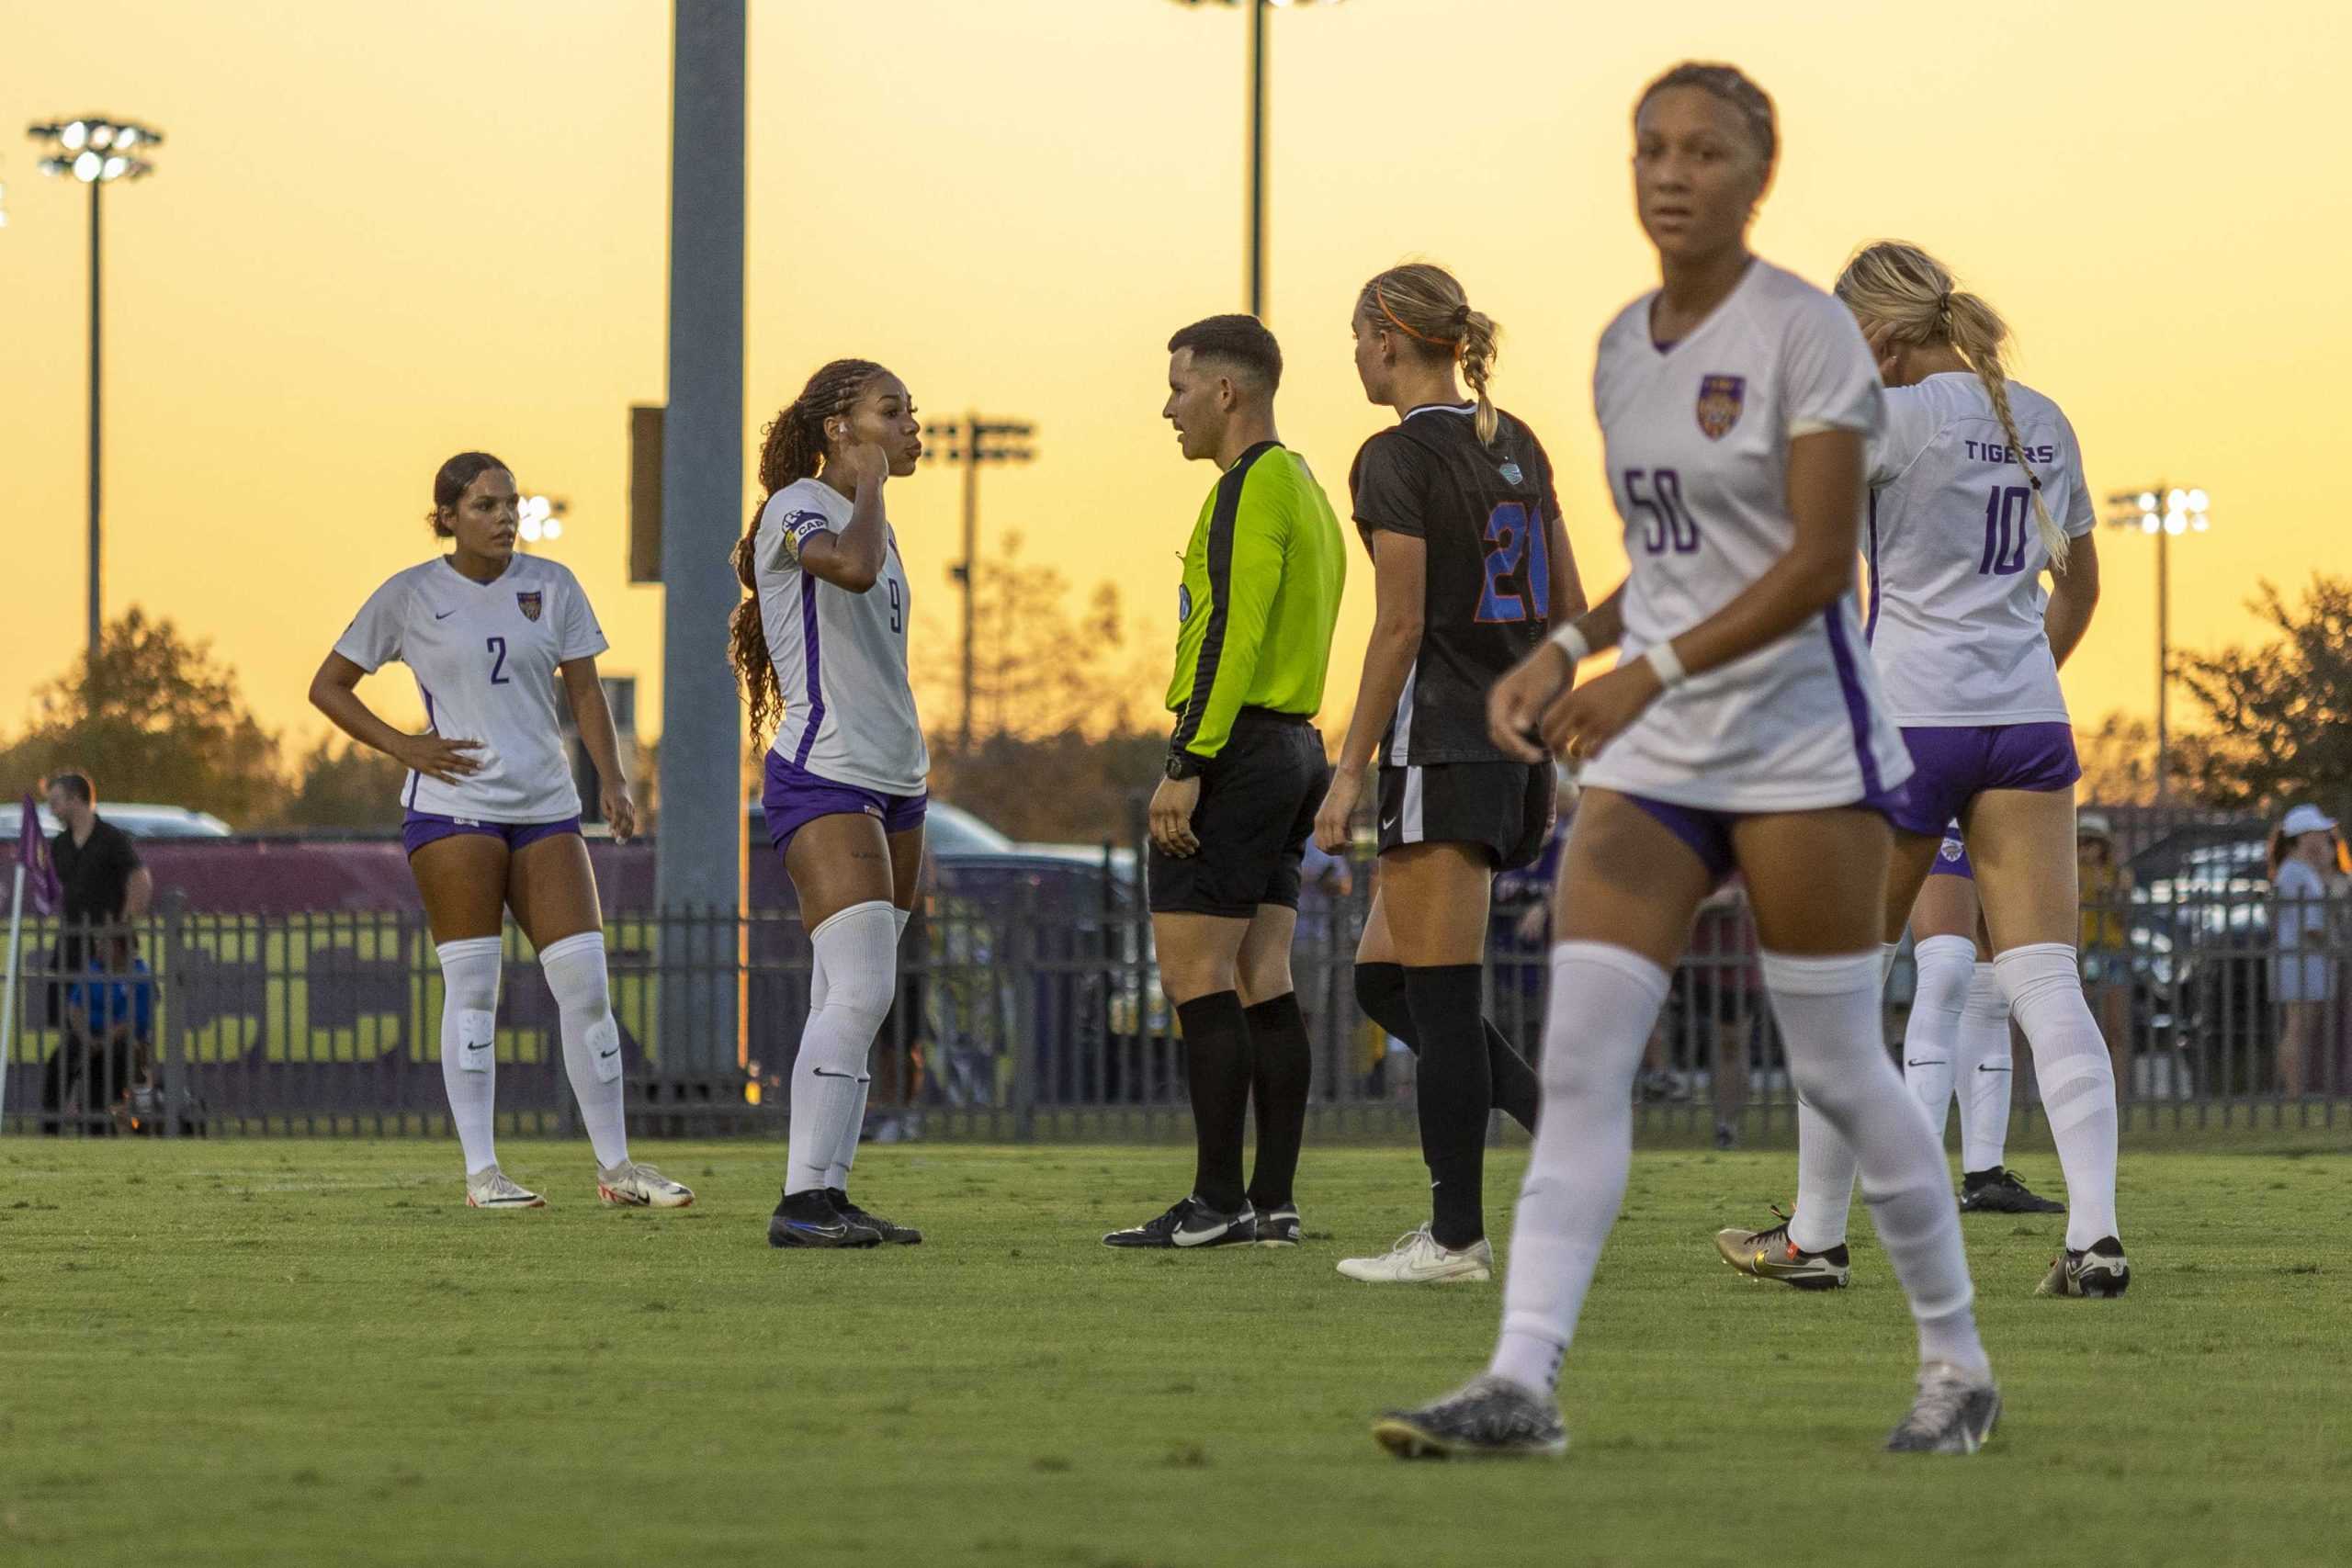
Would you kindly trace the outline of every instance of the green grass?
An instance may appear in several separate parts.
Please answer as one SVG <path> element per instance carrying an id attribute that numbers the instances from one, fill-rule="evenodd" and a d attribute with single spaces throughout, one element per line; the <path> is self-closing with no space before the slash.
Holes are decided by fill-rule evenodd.
<path id="1" fill-rule="evenodd" d="M 549 1211 L 490 1216 L 461 1209 L 453 1145 L 418 1142 L 0 1142 L 0 1562 L 33 1564 L 470 1563 L 1074 1565 L 1837 1562 L 2281 1564 L 2346 1561 L 2352 1515 L 2352 1146 L 2341 1134 L 2278 1138 L 2271 1152 L 2128 1152 L 2123 1196 L 2138 1276 L 2121 1303 L 2033 1300 L 2058 1231 L 2003 1216 L 1967 1222 L 1982 1318 L 2008 1400 L 1999 1438 L 1974 1461 L 1894 1459 L 1877 1450 L 1909 1395 L 1912 1334 L 1882 1256 L 1863 1239 L 1854 1289 L 1823 1297 L 1742 1282 L 1716 1261 L 1706 1238 L 1718 1224 L 1756 1219 L 1792 1179 L 1785 1154 L 1644 1153 L 1562 1385 L 1573 1445 L 1564 1464 L 1401 1466 L 1366 1435 L 1379 1407 L 1439 1393 L 1481 1365 L 1496 1325 L 1499 1285 L 1389 1291 L 1339 1280 L 1333 1260 L 1383 1244 L 1414 1219 L 1425 1182 L 1410 1150 L 1310 1147 L 1304 1188 L 1311 1245 L 1294 1252 L 1112 1255 L 1095 1235 L 1158 1210 L 1189 1166 L 1179 1149 L 921 1145 L 866 1152 L 860 1195 L 931 1232 L 926 1247 L 861 1254 L 773 1253 L 761 1239 L 782 1152 L 774 1145 L 677 1145 L 639 1150 L 701 1190 L 696 1208 L 670 1216 L 599 1211 L 584 1146 L 509 1142 L 507 1169 L 551 1192 Z M 1521 1157 L 1510 1152 L 1489 1174 L 1498 1235 Z M 2056 1185 L 2047 1156 L 2026 1156 L 2029 1176 Z"/>

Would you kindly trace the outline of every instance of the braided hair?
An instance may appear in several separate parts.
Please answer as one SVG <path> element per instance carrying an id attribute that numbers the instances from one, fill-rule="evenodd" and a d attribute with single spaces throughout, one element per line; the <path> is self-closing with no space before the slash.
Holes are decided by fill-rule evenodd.
<path id="1" fill-rule="evenodd" d="M 730 661 L 748 706 L 754 746 L 760 745 L 781 716 L 782 699 L 766 645 L 757 591 L 756 534 L 766 503 L 778 491 L 820 473 L 827 456 L 826 421 L 849 410 L 876 378 L 888 373 L 881 365 L 863 359 L 842 358 L 824 364 L 763 431 L 757 474 L 763 492 L 733 551 L 732 561 L 746 595 L 730 615 Z"/>
<path id="2" fill-rule="evenodd" d="M 1957 353 L 1978 377 L 2014 457 L 2030 482 L 2035 525 L 2056 571 L 2066 570 L 2070 540 L 2044 503 L 2041 478 L 2035 472 L 2012 412 L 2005 357 L 2010 332 L 2002 319 L 1980 296 L 1956 288 L 1951 271 L 1921 247 L 1903 242 L 1882 241 L 1864 246 L 1848 262 L 1833 290 L 1866 325 L 1882 324 L 1892 330 L 1892 341 L 1900 345 L 1946 345 Z"/>
<path id="3" fill-rule="evenodd" d="M 1374 327 L 1396 330 L 1425 355 L 1445 357 L 1457 363 L 1476 400 L 1475 431 L 1481 443 L 1491 445 L 1498 428 L 1498 414 L 1489 391 L 1489 378 L 1498 352 L 1499 326 L 1469 304 L 1464 288 L 1448 271 L 1432 264 L 1416 263 L 1393 267 L 1373 277 L 1359 294 L 1358 313 Z"/>
<path id="4" fill-rule="evenodd" d="M 1729 64 L 1685 61 L 1649 83 L 1636 102 L 1634 116 L 1637 122 L 1642 109 L 1661 92 L 1682 87 L 1697 88 L 1729 106 L 1739 115 L 1767 169 L 1774 164 L 1778 149 L 1775 107 L 1770 96 L 1741 70 Z"/>

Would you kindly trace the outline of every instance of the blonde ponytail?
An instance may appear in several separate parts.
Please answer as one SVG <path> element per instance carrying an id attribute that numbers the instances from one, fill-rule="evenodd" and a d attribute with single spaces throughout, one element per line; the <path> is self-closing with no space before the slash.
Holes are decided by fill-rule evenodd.
<path id="1" fill-rule="evenodd" d="M 1480 443 L 1491 446 L 1499 429 L 1499 413 L 1490 395 L 1489 381 L 1498 350 L 1500 329 L 1493 320 L 1470 306 L 1462 284 L 1442 267 L 1417 262 L 1388 269 L 1367 283 L 1360 295 L 1359 312 L 1376 328 L 1396 332 L 1427 355 L 1450 357 L 1459 367 L 1476 403 L 1474 430 Z"/>
<path id="2" fill-rule="evenodd" d="M 1908 346 L 1943 344 L 1957 353 L 1976 375 L 2005 435 L 2010 454 L 2029 480 L 2035 526 L 2056 572 L 2067 570 L 2070 541 L 2044 502 L 2041 479 L 2033 467 L 2012 412 L 2005 358 L 2009 332 L 2003 319 L 1981 297 L 1956 289 L 1949 269 L 1919 247 L 1902 242 L 1883 241 L 1865 246 L 1851 258 L 1835 285 L 1835 294 L 1866 324 L 1891 328 L 1893 343 Z"/>

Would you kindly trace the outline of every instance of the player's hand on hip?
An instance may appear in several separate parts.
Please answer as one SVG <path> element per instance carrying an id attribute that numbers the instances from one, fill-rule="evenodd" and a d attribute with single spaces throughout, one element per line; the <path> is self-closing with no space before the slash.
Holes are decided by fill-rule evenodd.
<path id="1" fill-rule="evenodd" d="M 1662 689 L 1657 674 L 1646 660 L 1635 660 L 1557 697 L 1544 711 L 1541 730 L 1545 742 L 1573 761 L 1588 761 L 1598 754 L 1608 742 L 1639 717 Z"/>
<path id="2" fill-rule="evenodd" d="M 636 816 L 633 799 L 628 785 L 623 784 L 600 784 L 600 798 L 604 817 L 616 840 L 626 844 L 635 836 Z"/>
<path id="3" fill-rule="evenodd" d="M 446 784 L 457 784 L 483 767 L 482 760 L 471 754 L 481 750 L 481 742 L 470 739 L 454 739 L 429 734 L 409 737 L 395 759 L 414 772 Z"/>
<path id="4" fill-rule="evenodd" d="M 1537 738 L 1539 722 L 1547 706 L 1573 681 L 1574 672 L 1565 650 L 1547 641 L 1493 684 L 1487 697 L 1487 718 L 1490 740 L 1508 754 L 1530 764 L 1548 760 Z"/>
<path id="5" fill-rule="evenodd" d="M 1182 780 L 1163 780 L 1154 792 L 1148 809 L 1148 830 L 1153 842 L 1166 853 L 1176 858 L 1187 858 L 1198 852 L 1200 845 L 1190 822 L 1198 804 L 1202 781 L 1197 777 Z"/>
<path id="6" fill-rule="evenodd" d="M 1314 836 L 1317 846 L 1327 853 L 1339 854 L 1351 844 L 1352 818 L 1360 800 L 1364 782 L 1364 769 L 1343 766 L 1335 773 L 1314 821 Z"/>

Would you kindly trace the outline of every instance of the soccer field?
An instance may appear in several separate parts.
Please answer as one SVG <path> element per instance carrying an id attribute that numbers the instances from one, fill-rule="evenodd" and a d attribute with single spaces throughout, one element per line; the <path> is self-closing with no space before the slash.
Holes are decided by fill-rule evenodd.
<path id="1" fill-rule="evenodd" d="M 2007 1397 L 1996 1440 L 1974 1460 L 1891 1458 L 1877 1448 L 1907 1403 L 1914 1347 L 1905 1312 L 1858 1207 L 1855 1287 L 1814 1296 L 1736 1278 L 1708 1244 L 1717 1224 L 1758 1220 L 1793 1179 L 1786 1153 L 1644 1152 L 1562 1384 L 1572 1447 L 1565 1462 L 1403 1465 L 1374 1450 L 1367 1425 L 1383 1405 L 1439 1393 L 1484 1363 L 1501 1285 L 1409 1289 L 1352 1285 L 1331 1269 L 1414 1222 L 1426 1182 L 1413 1150 L 1309 1147 L 1301 1190 L 1311 1243 L 1294 1251 L 1112 1254 L 1095 1237 L 1165 1205 L 1191 1157 L 1176 1148 L 904 1146 L 866 1150 L 856 1185 L 876 1208 L 929 1230 L 921 1248 L 779 1254 L 763 1245 L 781 1145 L 696 1143 L 640 1148 L 701 1192 L 680 1214 L 600 1211 L 585 1145 L 508 1143 L 505 1168 L 551 1196 L 542 1213 L 466 1212 L 449 1143 L 34 1141 L 0 1144 L 0 1562 L 36 1564 L 1028 1564 L 2023 1563 L 2342 1563 L 2352 1530 L 2352 1145 L 2339 1133 L 2198 1153 L 2127 1148 L 2121 1188 L 2136 1281 L 2120 1303 L 2032 1298 L 2060 1232 L 2052 1221 L 1993 1215 L 1966 1222 L 1982 1319 Z M 1491 1222 L 1501 1238 L 1521 1162 L 1511 1151 L 1490 1171 Z M 2054 1160 L 2025 1155 L 2028 1176 L 2055 1190 Z"/>

